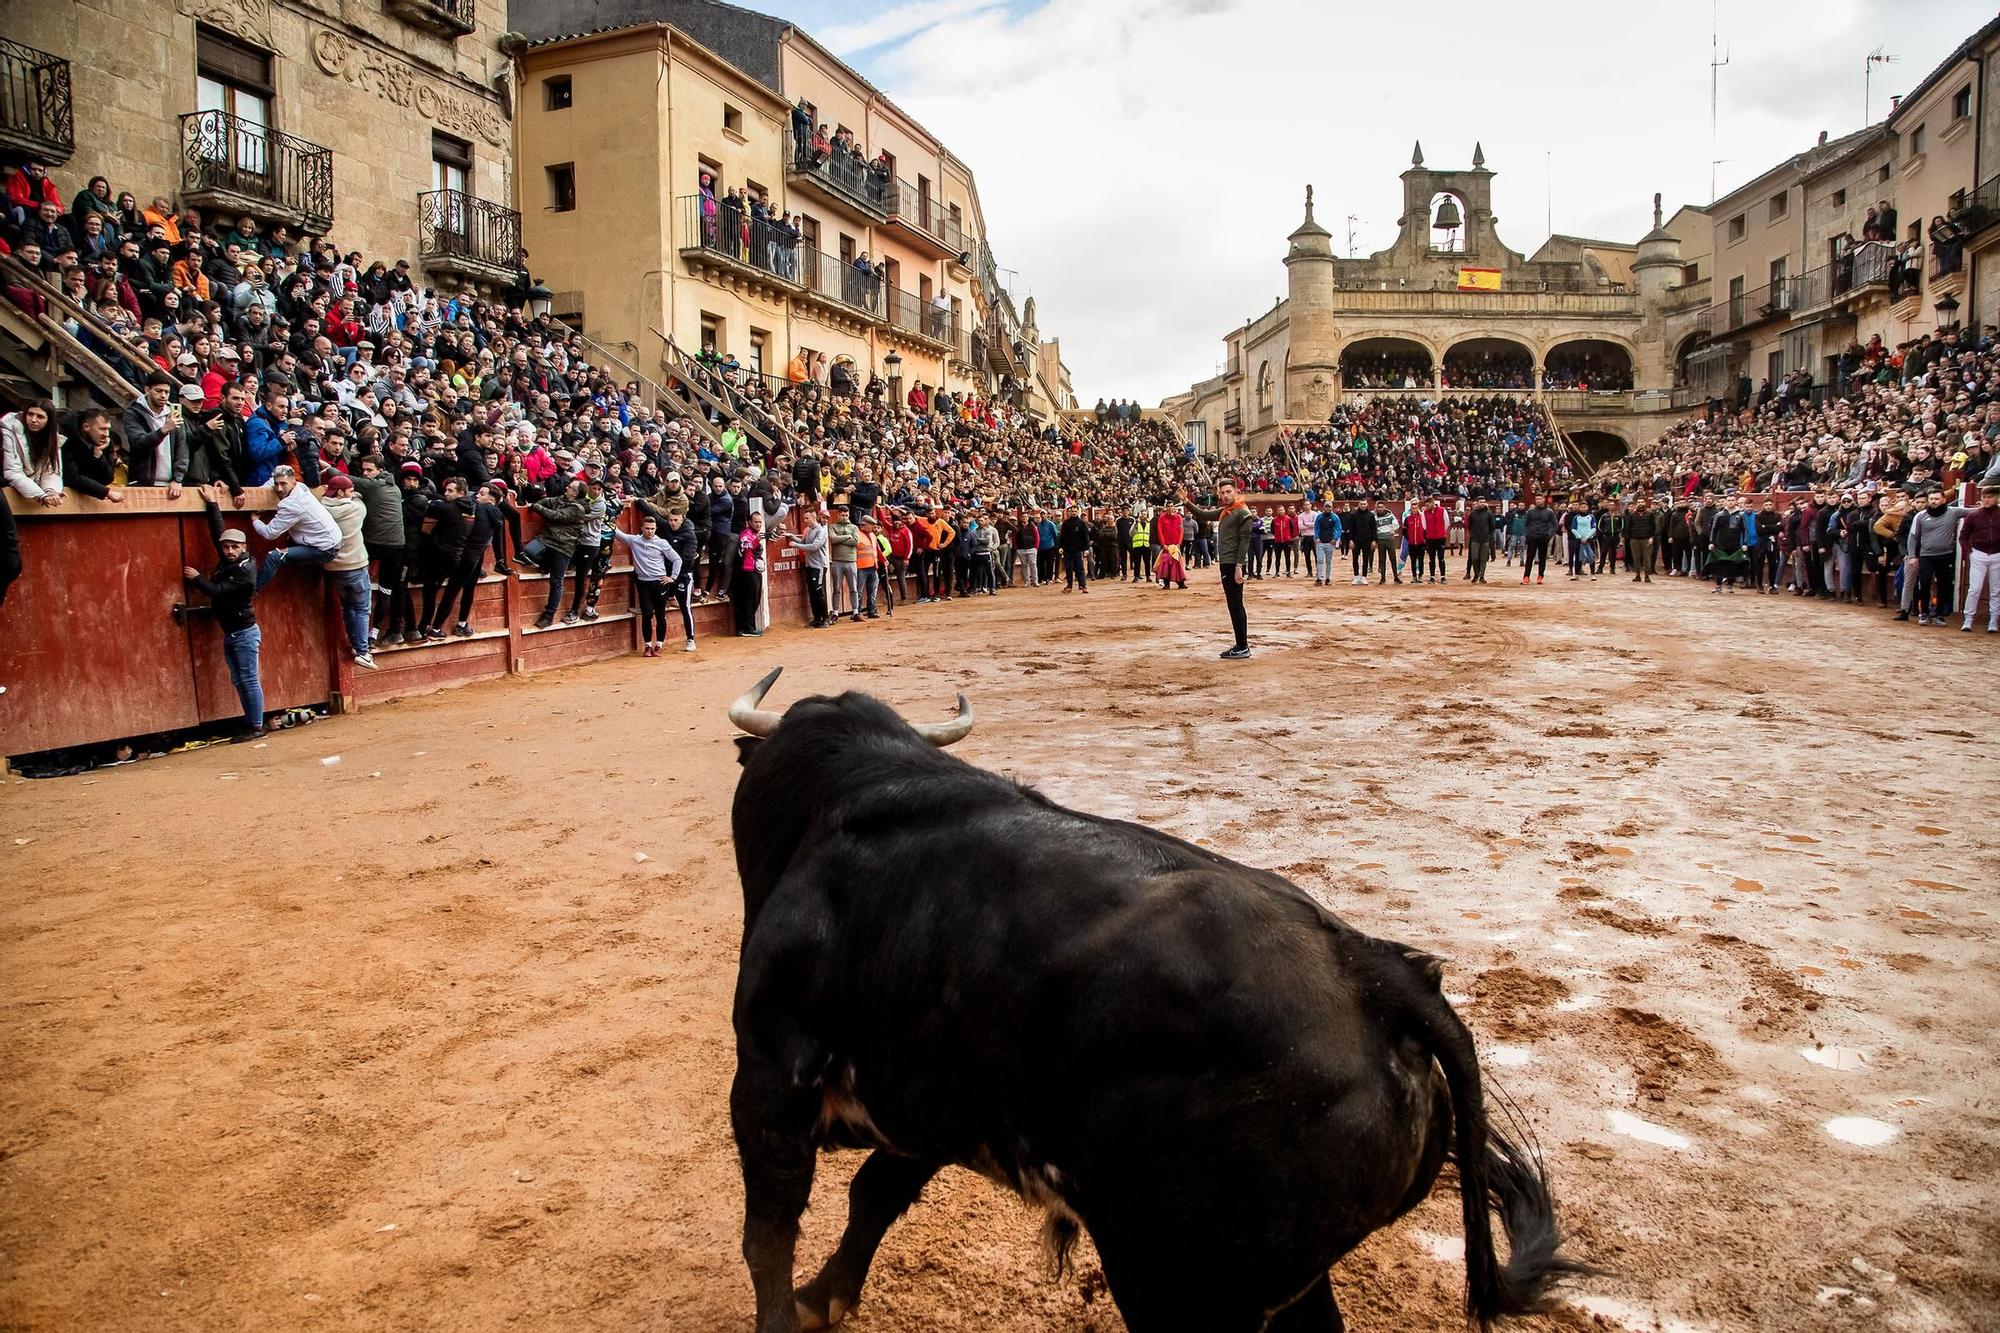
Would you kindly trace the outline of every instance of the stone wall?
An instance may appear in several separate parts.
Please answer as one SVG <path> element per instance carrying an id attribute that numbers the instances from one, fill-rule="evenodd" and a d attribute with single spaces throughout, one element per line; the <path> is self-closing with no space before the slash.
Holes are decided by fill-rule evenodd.
<path id="1" fill-rule="evenodd" d="M 197 109 L 196 28 L 200 22 L 274 54 L 274 128 L 333 150 L 333 237 L 339 246 L 391 257 L 416 255 L 417 195 L 431 188 L 433 129 L 472 143 L 471 193 L 502 204 L 511 204 L 511 126 L 496 81 L 510 66 L 497 47 L 505 16 L 502 0 L 478 0 L 478 31 L 454 41 L 395 16 L 378 0 L 299 0 L 294 4 L 247 0 L 14 0 L 0 8 L 0 33 L 71 61 L 76 148 L 72 161 L 52 173 L 67 198 L 98 174 L 144 201 L 159 193 L 177 198 L 183 176 L 179 116 Z"/>

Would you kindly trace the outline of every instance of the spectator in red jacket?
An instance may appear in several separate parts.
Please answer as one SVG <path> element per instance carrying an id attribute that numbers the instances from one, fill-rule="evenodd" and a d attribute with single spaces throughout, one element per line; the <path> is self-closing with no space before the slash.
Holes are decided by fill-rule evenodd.
<path id="1" fill-rule="evenodd" d="M 1290 506 L 1281 506 L 1271 519 L 1271 568 L 1274 575 L 1281 573 L 1288 578 L 1295 573 L 1299 525 L 1297 517 Z"/>
<path id="2" fill-rule="evenodd" d="M 1442 500 L 1434 498 L 1422 509 L 1424 534 L 1423 550 L 1429 562 L 1429 581 L 1440 584 L 1446 582 L 1445 555 L 1450 522 L 1449 514 Z M 1415 553 L 1413 542 L 1413 558 Z"/>

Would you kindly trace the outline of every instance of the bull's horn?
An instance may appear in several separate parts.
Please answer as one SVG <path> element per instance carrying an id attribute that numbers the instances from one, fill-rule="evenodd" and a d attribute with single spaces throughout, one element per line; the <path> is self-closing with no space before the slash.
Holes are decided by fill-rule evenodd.
<path id="1" fill-rule="evenodd" d="M 728 711 L 729 720 L 741 730 L 753 736 L 769 738 L 781 723 L 783 715 L 758 707 L 783 670 L 781 666 L 773 669 L 733 702 Z"/>
<path id="2" fill-rule="evenodd" d="M 953 719 L 942 723 L 912 723 L 913 730 L 937 748 L 947 747 L 964 738 L 973 727 L 973 713 L 963 692 L 957 696 L 957 714 Z"/>

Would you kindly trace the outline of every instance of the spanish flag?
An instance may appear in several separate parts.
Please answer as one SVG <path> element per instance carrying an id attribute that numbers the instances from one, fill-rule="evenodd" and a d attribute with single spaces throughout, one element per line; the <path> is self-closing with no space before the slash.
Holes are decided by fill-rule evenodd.
<path id="1" fill-rule="evenodd" d="M 1501 287 L 1501 269 L 1462 267 L 1458 270 L 1457 287 L 1459 291 L 1499 291 Z"/>

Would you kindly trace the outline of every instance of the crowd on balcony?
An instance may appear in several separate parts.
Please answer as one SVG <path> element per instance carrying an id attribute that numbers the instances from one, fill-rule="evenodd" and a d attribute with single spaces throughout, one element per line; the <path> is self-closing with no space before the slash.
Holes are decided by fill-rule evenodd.
<path id="1" fill-rule="evenodd" d="M 797 171 L 826 175 L 849 194 L 869 200 L 877 209 L 886 209 L 893 176 L 892 162 L 885 150 L 871 160 L 852 131 L 816 122 L 811 106 L 802 99 L 793 106 L 790 117 L 793 140 L 793 161 Z"/>
<path id="2" fill-rule="evenodd" d="M 1341 363 L 1342 385 L 1349 389 L 1423 389 L 1432 387 L 1432 361 L 1426 352 L 1415 348 L 1407 350 L 1358 351 L 1351 350 L 1343 354 Z"/>
<path id="3" fill-rule="evenodd" d="M 1441 495 L 1502 501 L 1569 487 L 1575 480 L 1558 441 L 1550 434 L 1546 416 L 1531 402 L 1511 397 L 1449 396 L 1435 402 L 1379 401 L 1338 406 L 1324 428 L 1283 432 L 1269 455 L 1248 467 L 1245 484 L 1253 491 L 1303 494 L 1310 501 Z"/>
<path id="4" fill-rule="evenodd" d="M 1548 390 L 1577 391 L 1629 391 L 1634 384 L 1630 359 L 1622 350 L 1602 350 L 1586 347 L 1565 346 L 1556 348 L 1547 355 L 1543 371 L 1543 389 Z"/>
<path id="5" fill-rule="evenodd" d="M 1504 349 L 1453 348 L 1446 353 L 1443 364 L 1442 384 L 1445 389 L 1461 391 L 1494 390 L 1532 390 L 1534 386 L 1533 359 L 1525 348 L 1511 346 Z"/>

